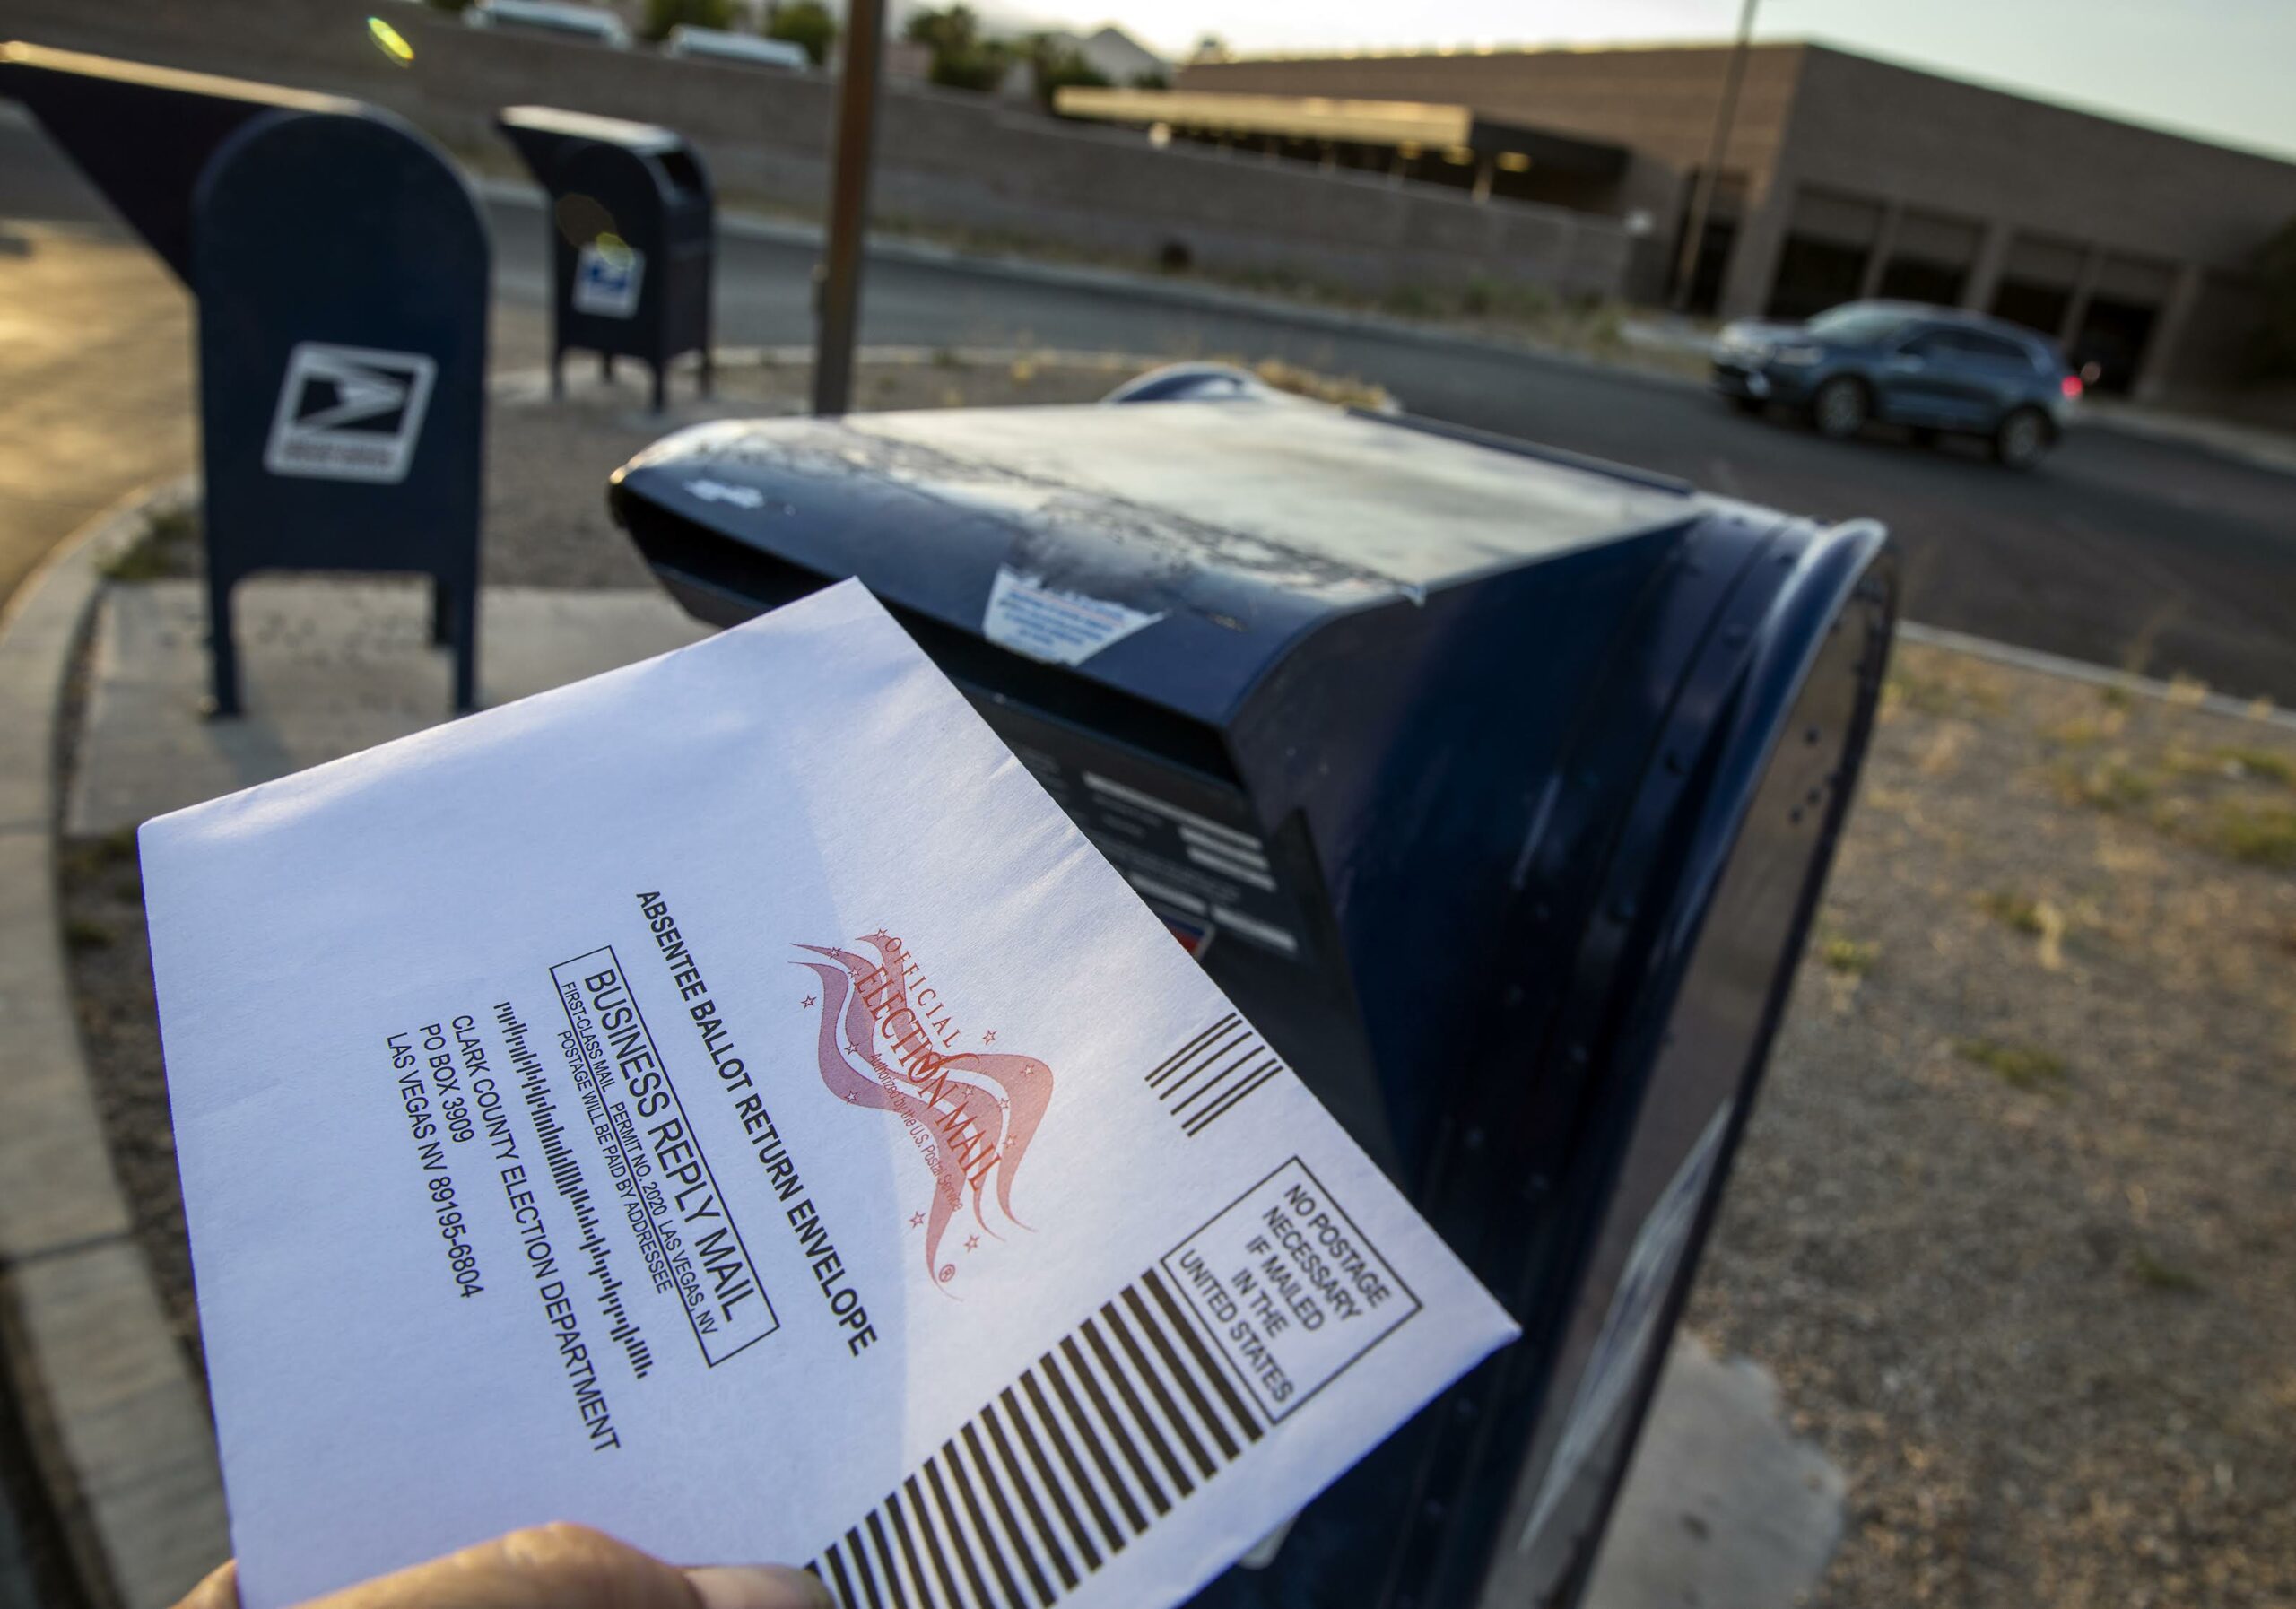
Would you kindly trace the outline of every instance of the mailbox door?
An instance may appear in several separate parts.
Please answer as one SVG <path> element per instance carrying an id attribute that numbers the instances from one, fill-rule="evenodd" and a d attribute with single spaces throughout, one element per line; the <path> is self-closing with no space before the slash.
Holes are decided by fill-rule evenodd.
<path id="1" fill-rule="evenodd" d="M 659 154 L 656 161 L 668 191 L 663 324 L 665 358 L 709 347 L 716 235 L 714 198 L 708 170 L 698 152 L 688 144 Z"/>
<path id="2" fill-rule="evenodd" d="M 1644 646 L 1590 701 L 1583 736 L 1557 774 L 1560 789 L 1584 798 L 1546 810 L 1518 941 L 1495 946 L 1491 964 L 1524 982 L 1521 1003 L 1448 1105 L 1448 1138 L 1415 1196 L 1436 1227 L 1525 1323 L 1525 1338 L 1448 1392 L 1303 1512 L 1265 1570 L 1232 1570 L 1200 1595 L 1197 1609 L 1320 1609 L 1324 1605 L 1549 1605 L 1574 1600 L 1615 1495 L 1756 1086 L 1866 743 L 1888 639 L 1888 594 L 1877 529 L 1755 528 L 1723 522 L 1686 544 L 1675 574 L 1626 639 Z"/>
<path id="3" fill-rule="evenodd" d="M 1813 547 L 1839 568 L 1809 591 L 1830 593 L 1826 613 L 1779 634 L 1736 685 L 1707 761 L 1718 773 L 1707 821 L 1685 854 L 1679 894 L 1652 936 L 1645 1007 L 1631 1008 L 1619 1061 L 1636 1074 L 1597 1094 L 1578 1168 L 1559 1191 L 1577 1227 L 1551 1283 L 1552 1352 L 1515 1491 L 1492 1550 L 1483 1604 L 1572 1603 L 1583 1590 L 1752 1104 L 1869 737 L 1889 640 L 1890 571 L 1877 564 L 1878 533 Z"/>
<path id="4" fill-rule="evenodd" d="M 552 166 L 547 183 L 552 196 L 554 266 L 559 346 L 666 362 L 664 314 L 674 300 L 665 197 L 652 160 L 623 148 L 595 141 L 569 141 Z"/>
<path id="5" fill-rule="evenodd" d="M 193 283 L 197 294 L 209 562 L 222 581 L 265 567 L 426 570 L 451 580 L 475 577 L 489 281 L 489 242 L 463 183 L 427 141 L 380 117 L 287 114 L 252 125 L 218 152 L 194 200 Z"/>

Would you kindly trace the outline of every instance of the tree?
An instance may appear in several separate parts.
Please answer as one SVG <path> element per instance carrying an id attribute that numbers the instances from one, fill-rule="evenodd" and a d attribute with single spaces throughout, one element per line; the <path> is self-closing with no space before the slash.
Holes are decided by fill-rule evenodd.
<path id="1" fill-rule="evenodd" d="M 2292 219 L 2268 239 L 2257 257 L 2257 275 L 2262 307 L 2262 319 L 2254 352 L 2254 368 L 2260 378 L 2296 378 L 2296 219 Z"/>
<path id="2" fill-rule="evenodd" d="M 1129 78 L 1127 87 L 1145 91 L 1168 91 L 1170 87 L 1170 76 L 1165 71 L 1156 68 L 1147 68 L 1135 73 Z"/>
<path id="3" fill-rule="evenodd" d="M 666 37 L 673 28 L 682 25 L 718 30 L 727 29 L 733 20 L 734 0 L 647 0 L 640 34 L 648 40 L 659 41 Z"/>
<path id="4" fill-rule="evenodd" d="M 761 27 L 764 36 L 800 46 L 816 68 L 824 65 L 839 30 L 835 19 L 821 0 L 787 0 L 771 7 Z"/>
<path id="5" fill-rule="evenodd" d="M 999 88 L 1015 59 L 1009 46 L 981 35 L 978 17 L 967 4 L 955 4 L 941 10 L 924 9 L 911 14 L 903 30 L 906 39 L 926 46 L 933 55 L 928 81 L 942 87 L 991 92 Z"/>
<path id="6" fill-rule="evenodd" d="M 1230 59 L 1231 53 L 1225 40 L 1216 33 L 1207 32 L 1199 37 L 1190 59 L 1202 62 L 1213 62 Z"/>
<path id="7" fill-rule="evenodd" d="M 1111 80 L 1093 67 L 1074 43 L 1045 32 L 1029 35 L 1023 43 L 1034 95 L 1042 109 L 1052 111 L 1058 89 L 1065 87 L 1108 87 Z"/>

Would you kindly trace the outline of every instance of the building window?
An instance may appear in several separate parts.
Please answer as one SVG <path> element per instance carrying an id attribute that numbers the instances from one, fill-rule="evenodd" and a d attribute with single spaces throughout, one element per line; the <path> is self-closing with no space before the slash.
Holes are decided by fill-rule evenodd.
<path id="1" fill-rule="evenodd" d="M 1803 318 L 1859 295 L 1882 218 L 1878 203 L 1805 187 L 1796 194 L 1766 311 L 1775 317 Z"/>
<path id="2" fill-rule="evenodd" d="M 1952 307 L 1960 305 L 1981 237 L 1981 228 L 1976 221 L 1909 209 L 1901 213 L 1889 240 L 1888 257 L 1877 280 L 1876 291 L 1881 297 Z"/>
<path id="3" fill-rule="evenodd" d="M 2122 394 L 2133 389 L 2142 369 L 2155 326 L 2173 285 L 2174 268 L 2168 263 L 2108 255 L 2100 265 L 2095 282 L 2067 345 L 2073 364 L 2092 377 L 2092 385 L 2100 391 Z"/>

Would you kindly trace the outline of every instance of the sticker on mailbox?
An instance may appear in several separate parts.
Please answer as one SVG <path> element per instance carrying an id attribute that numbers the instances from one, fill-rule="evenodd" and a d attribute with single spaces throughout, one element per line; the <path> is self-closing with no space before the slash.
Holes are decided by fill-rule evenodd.
<path id="1" fill-rule="evenodd" d="M 291 349 L 264 458 L 265 469 L 276 475 L 389 483 L 403 482 L 409 470 L 436 375 L 436 361 L 428 355 L 303 342 Z"/>
<path id="2" fill-rule="evenodd" d="M 645 262 L 643 251 L 625 244 L 596 240 L 582 245 L 578 254 L 571 300 L 574 311 L 583 314 L 618 318 L 631 318 L 638 309 Z"/>
<path id="3" fill-rule="evenodd" d="M 1039 661 L 1075 665 L 1112 644 L 1163 618 L 1161 613 L 1138 611 L 1118 603 L 1048 586 L 1040 578 L 1001 564 L 996 575 L 983 622 L 983 634 L 1002 648 Z"/>
<path id="4" fill-rule="evenodd" d="M 1162 1259 L 1163 1270 L 1203 1321 L 1225 1357 L 1270 1419 L 1280 1422 L 1419 1310 L 1419 1300 L 1298 1157 L 1292 1158 Z"/>

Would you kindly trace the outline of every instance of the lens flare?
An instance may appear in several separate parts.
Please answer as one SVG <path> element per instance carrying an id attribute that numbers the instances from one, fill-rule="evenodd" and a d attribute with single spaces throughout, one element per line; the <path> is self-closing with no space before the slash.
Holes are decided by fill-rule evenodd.
<path id="1" fill-rule="evenodd" d="M 603 236 L 617 234 L 616 222 L 611 212 L 595 198 L 585 194 L 574 192 L 560 196 L 553 208 L 554 222 L 563 238 L 577 248 Z"/>
<path id="2" fill-rule="evenodd" d="M 381 17 L 370 15 L 367 20 L 367 27 L 371 39 L 385 55 L 402 66 L 411 64 L 415 55 L 413 47 L 399 31 Z"/>

